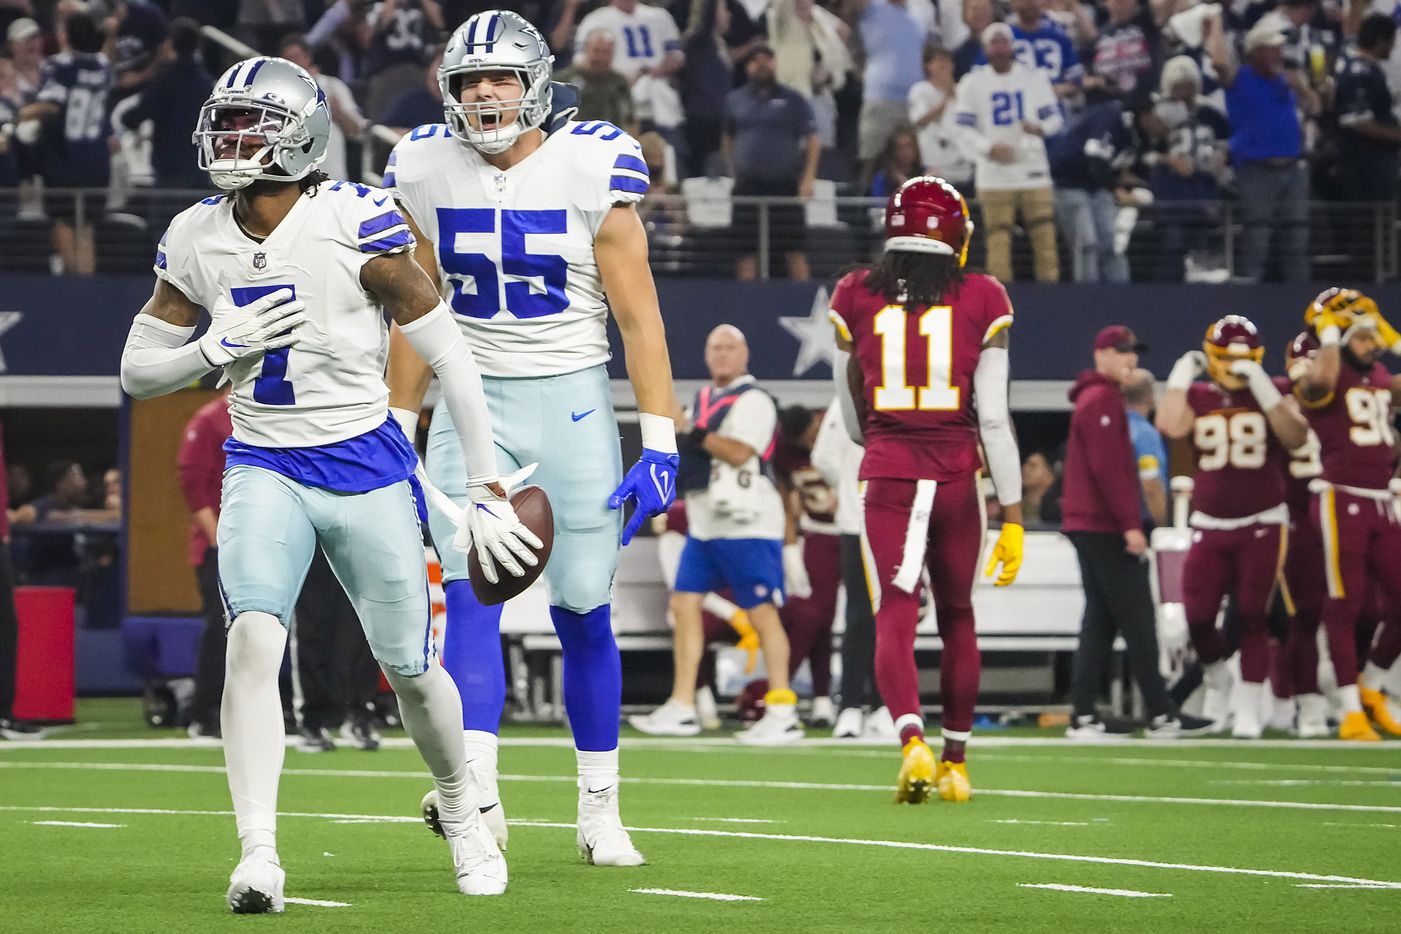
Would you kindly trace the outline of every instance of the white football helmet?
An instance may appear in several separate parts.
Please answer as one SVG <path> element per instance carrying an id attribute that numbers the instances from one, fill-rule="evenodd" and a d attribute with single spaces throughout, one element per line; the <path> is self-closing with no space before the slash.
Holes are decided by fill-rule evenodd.
<path id="1" fill-rule="evenodd" d="M 260 179 L 288 182 L 305 178 L 325 158 L 332 120 L 324 93 L 306 71 L 290 61 L 273 57 L 257 57 L 237 63 L 220 76 L 203 107 L 192 139 L 198 148 L 199 167 L 209 173 L 214 184 L 224 190 L 238 190 Z M 245 143 L 256 144 L 256 152 L 246 154 Z"/>
<path id="2" fill-rule="evenodd" d="M 505 151 L 522 134 L 545 123 L 552 105 L 551 77 L 553 58 L 541 33 L 519 14 L 509 11 L 488 11 L 470 17 L 453 33 L 446 46 L 438 74 L 446 118 L 455 136 L 466 144 L 487 154 Z M 462 103 L 459 96 L 466 77 L 476 72 L 514 72 L 522 87 L 520 98 Z"/>

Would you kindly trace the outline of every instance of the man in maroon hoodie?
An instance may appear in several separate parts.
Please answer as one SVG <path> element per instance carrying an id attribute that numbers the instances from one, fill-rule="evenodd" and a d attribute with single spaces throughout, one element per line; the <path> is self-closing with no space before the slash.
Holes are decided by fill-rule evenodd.
<path id="1" fill-rule="evenodd" d="M 1148 545 L 1141 521 L 1139 480 L 1122 391 L 1138 364 L 1138 355 L 1147 349 L 1127 326 L 1115 325 L 1100 329 L 1094 341 L 1095 368 L 1081 373 L 1069 395 L 1074 404 L 1064 468 L 1062 529 L 1076 549 L 1086 601 L 1072 684 L 1074 709 L 1068 737 L 1093 741 L 1127 729 L 1102 721 L 1096 712 L 1096 702 L 1107 673 L 1116 634 L 1123 634 L 1131 666 L 1149 714 L 1147 734 L 1155 738 L 1172 738 L 1210 724 L 1176 714 L 1160 672 L 1154 608 L 1149 580 Z"/>

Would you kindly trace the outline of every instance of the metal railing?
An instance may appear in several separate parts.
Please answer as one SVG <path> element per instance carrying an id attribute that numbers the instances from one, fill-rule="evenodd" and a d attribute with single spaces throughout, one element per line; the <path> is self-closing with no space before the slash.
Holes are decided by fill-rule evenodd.
<path id="1" fill-rule="evenodd" d="M 853 263 L 877 258 L 882 248 L 882 199 L 837 197 L 803 199 L 658 194 L 650 196 L 639 207 L 648 231 L 652 266 L 656 275 L 770 279 L 802 275 L 829 280 Z M 33 185 L 19 189 L 0 189 L 0 272 L 49 272 L 53 267 L 48 231 L 55 218 L 94 228 L 98 273 L 128 273 L 149 271 L 157 242 L 173 215 L 214 192 L 131 187 L 107 189 L 48 189 Z M 1229 201 L 1161 203 L 1122 211 L 1120 238 L 1132 282 L 1223 282 L 1237 279 L 1245 234 L 1240 204 Z M 1396 203 L 1313 202 L 1307 222 L 1309 279 L 1366 283 L 1401 279 L 1401 234 Z M 1031 242 L 1019 226 L 1012 233 L 1012 264 L 1016 281 L 1032 280 Z M 1061 282 L 1073 282 L 1077 244 L 1073 229 L 1058 230 Z M 969 267 L 982 268 L 986 260 L 986 228 L 975 200 L 971 205 L 977 232 L 970 250 Z M 1274 230 L 1265 277 L 1280 278 L 1281 230 Z"/>

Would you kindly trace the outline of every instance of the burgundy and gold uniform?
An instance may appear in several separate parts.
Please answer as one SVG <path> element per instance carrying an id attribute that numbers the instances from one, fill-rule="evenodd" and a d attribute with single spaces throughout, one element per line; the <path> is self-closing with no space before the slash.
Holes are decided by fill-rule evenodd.
<path id="1" fill-rule="evenodd" d="M 1250 388 L 1227 388 L 1216 381 L 1194 383 L 1187 392 L 1187 402 L 1194 416 L 1191 439 L 1197 469 L 1191 518 L 1192 542 L 1183 569 L 1185 610 L 1195 650 L 1204 664 L 1219 661 L 1229 652 L 1216 621 L 1223 597 L 1232 595 L 1241 625 L 1240 646 L 1243 681 L 1259 684 L 1269 676 L 1268 605 L 1284 558 L 1288 512 L 1285 503 L 1284 466 L 1288 458 Z"/>

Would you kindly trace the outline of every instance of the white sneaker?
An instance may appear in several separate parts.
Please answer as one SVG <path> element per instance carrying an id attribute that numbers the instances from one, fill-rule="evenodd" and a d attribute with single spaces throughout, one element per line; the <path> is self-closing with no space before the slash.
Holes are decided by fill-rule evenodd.
<path id="1" fill-rule="evenodd" d="M 848 707 L 842 709 L 837 717 L 832 736 L 837 739 L 855 739 L 861 737 L 863 725 L 863 714 L 860 708 Z"/>
<path id="2" fill-rule="evenodd" d="M 443 826 L 451 852 L 459 891 L 464 895 L 477 896 L 501 895 L 505 892 L 508 880 L 506 861 L 485 822 L 478 813 L 469 810 L 469 819 L 460 823 L 444 822 Z"/>
<path id="3" fill-rule="evenodd" d="M 508 825 L 495 781 L 487 782 L 482 781 L 480 773 L 474 772 L 474 781 L 479 787 L 479 800 L 494 802 L 482 805 L 479 809 L 480 818 L 492 835 L 497 845 L 504 853 L 507 849 L 508 837 Z M 433 833 L 441 837 L 446 836 L 440 817 L 438 797 L 436 789 L 432 789 L 421 799 L 421 812 L 425 823 Z"/>
<path id="4" fill-rule="evenodd" d="M 1328 703 L 1323 694 L 1304 694 L 1297 697 L 1298 709 L 1298 721 L 1297 732 L 1299 737 L 1305 739 L 1326 739 L 1333 737 L 1333 731 L 1329 727 L 1327 719 Z"/>
<path id="5" fill-rule="evenodd" d="M 1266 725 L 1268 729 L 1284 732 L 1293 731 L 1295 718 L 1296 706 L 1293 698 L 1285 698 L 1273 697 L 1270 716 Z"/>
<path id="6" fill-rule="evenodd" d="M 895 727 L 894 721 L 887 707 L 881 706 L 866 717 L 864 724 L 864 734 L 866 738 L 892 742 L 898 742 L 899 734 Z"/>
<path id="7" fill-rule="evenodd" d="M 718 712 L 718 706 L 713 692 L 710 687 L 704 686 L 697 689 L 695 699 L 696 712 L 702 730 L 719 730 L 722 725 Z"/>
<path id="8" fill-rule="evenodd" d="M 1233 679 L 1230 669 L 1224 660 L 1206 665 L 1204 673 L 1204 685 L 1206 693 L 1203 700 L 1202 717 L 1212 723 L 1211 732 L 1223 732 L 1230 727 L 1232 710 L 1232 698 L 1231 694 Z"/>
<path id="9" fill-rule="evenodd" d="M 801 741 L 806 736 L 795 708 L 781 711 L 769 707 L 761 719 L 747 729 L 735 734 L 735 739 L 747 745 L 770 746 L 790 745 Z"/>
<path id="10" fill-rule="evenodd" d="M 581 853 L 589 863 L 598 866 L 627 867 L 645 865 L 645 858 L 634 846 L 621 820 L 618 802 L 618 786 L 615 784 L 601 790 L 581 789 L 579 797 L 576 841 Z"/>
<path id="11" fill-rule="evenodd" d="M 828 697 L 815 697 L 812 702 L 809 720 L 811 725 L 815 727 L 830 727 L 834 725 L 836 718 L 836 711 L 832 700 Z"/>
<path id="12" fill-rule="evenodd" d="M 1232 723 L 1231 736 L 1238 739 L 1260 739 L 1264 728 L 1260 714 L 1262 692 L 1266 684 L 1242 681 L 1235 684 L 1231 693 L 1231 713 Z"/>
<path id="13" fill-rule="evenodd" d="M 279 913 L 285 910 L 284 888 L 285 884 L 285 873 L 275 856 L 249 856 L 241 859 L 231 876 L 227 899 L 231 911 L 238 914 Z"/>
<path id="14" fill-rule="evenodd" d="M 694 706 L 684 705 L 669 699 L 666 703 L 646 715 L 629 717 L 628 722 L 635 729 L 648 735 L 686 737 L 698 735 L 702 729 Z"/>

